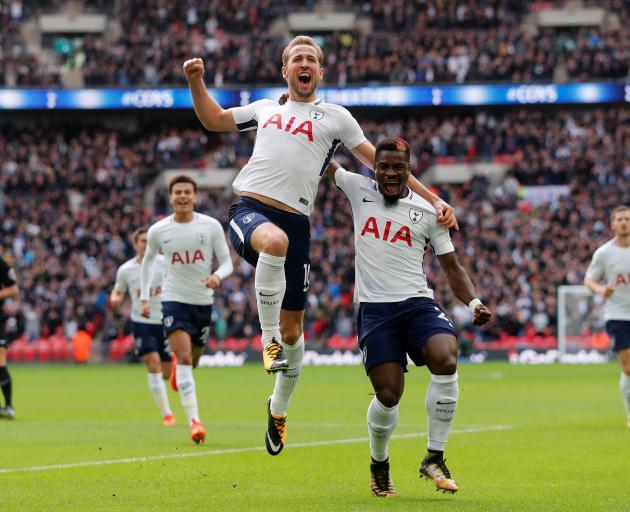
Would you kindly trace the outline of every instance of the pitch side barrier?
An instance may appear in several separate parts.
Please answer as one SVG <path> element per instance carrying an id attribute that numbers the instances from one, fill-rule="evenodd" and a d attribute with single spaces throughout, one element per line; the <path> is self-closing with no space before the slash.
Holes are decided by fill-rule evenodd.
<path id="1" fill-rule="evenodd" d="M 446 85 L 350 87 L 339 88 L 323 87 L 319 89 L 319 95 L 322 100 L 349 107 L 462 106 L 582 104 L 630 103 L 630 84 L 592 83 L 568 84 L 515 84 L 493 85 Z M 194 107 L 188 88 L 149 88 L 124 89 L 106 88 L 74 89 L 48 89 L 0 88 L 0 110 L 58 110 L 125 109 L 131 110 L 154 109 L 188 109 Z M 210 94 L 224 107 L 244 105 L 263 98 L 276 99 L 287 89 L 281 87 L 271 88 L 209 89 Z"/>

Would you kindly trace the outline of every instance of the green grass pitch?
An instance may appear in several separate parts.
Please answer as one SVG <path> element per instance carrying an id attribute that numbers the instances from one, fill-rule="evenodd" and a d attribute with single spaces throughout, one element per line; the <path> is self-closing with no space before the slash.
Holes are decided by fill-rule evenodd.
<path id="1" fill-rule="evenodd" d="M 179 425 L 173 428 L 163 427 L 147 386 L 145 370 L 139 366 L 12 366 L 17 421 L 0 421 L 0 504 L 3 511 L 191 510 L 356 511 L 374 510 L 541 511 L 630 511 L 630 430 L 626 426 L 618 388 L 619 370 L 615 364 L 596 366 L 511 366 L 499 362 L 480 365 L 460 365 L 460 402 L 445 456 L 461 490 L 454 496 L 437 493 L 432 483 L 418 478 L 418 466 L 426 445 L 424 401 L 428 371 L 412 367 L 401 404 L 399 425 L 390 444 L 390 459 L 398 496 L 391 499 L 372 498 L 369 488 L 369 449 L 365 419 L 371 389 L 361 367 L 305 368 L 288 417 L 288 444 L 278 457 L 271 457 L 264 451 L 265 403 L 274 381 L 258 364 L 240 368 L 201 368 L 195 372 L 201 415 L 208 432 L 207 444 L 195 447 L 189 439 L 178 395 L 168 392 Z"/>

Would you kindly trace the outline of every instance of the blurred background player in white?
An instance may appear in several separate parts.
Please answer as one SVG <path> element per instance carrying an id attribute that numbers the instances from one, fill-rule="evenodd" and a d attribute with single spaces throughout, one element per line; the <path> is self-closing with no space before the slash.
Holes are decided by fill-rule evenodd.
<path id="1" fill-rule="evenodd" d="M 5 314 L 5 299 L 17 299 L 19 296 L 19 292 L 15 270 L 0 256 L 0 386 L 4 399 L 4 405 L 0 410 L 0 418 L 15 419 L 15 412 L 12 402 L 12 380 L 7 365 L 7 349 L 12 340 L 6 331 L 5 325 L 8 320 L 9 315 Z"/>
<path id="2" fill-rule="evenodd" d="M 114 287 L 110 295 L 110 304 L 114 310 L 118 310 L 122 304 L 126 292 L 128 292 L 131 300 L 131 312 L 132 330 L 136 345 L 136 354 L 147 367 L 149 388 L 162 415 L 164 426 L 174 426 L 176 422 L 171 410 L 164 380 L 169 379 L 171 374 L 171 357 L 166 347 L 162 322 L 161 289 L 165 276 L 164 259 L 162 255 L 156 258 L 156 268 L 150 290 L 150 316 L 146 318 L 142 316 L 140 299 L 141 287 L 141 265 L 147 246 L 147 228 L 140 228 L 133 232 L 133 246 L 137 254 L 118 268 Z"/>
<path id="3" fill-rule="evenodd" d="M 621 368 L 620 388 L 627 415 L 627 425 L 630 429 L 630 206 L 619 206 L 611 212 L 611 227 L 615 237 L 596 250 L 585 276 L 584 285 L 594 293 L 601 295 L 606 299 L 604 307 L 604 315 L 606 323 L 606 330 L 613 342 L 613 350 L 617 355 Z"/>
<path id="4" fill-rule="evenodd" d="M 187 60 L 183 67 L 191 92 L 196 114 L 204 126 L 210 131 L 237 131 L 258 130 L 253 155 L 234 181 L 233 188 L 241 197 L 239 202 L 230 208 L 230 238 L 239 255 L 255 267 L 255 289 L 262 336 L 264 366 L 267 371 L 277 373 L 274 390 L 267 403 L 268 425 L 265 441 L 268 452 L 272 455 L 280 454 L 286 440 L 286 418 L 290 400 L 300 375 L 304 349 L 303 322 L 309 281 L 310 259 L 310 230 L 308 217 L 313 209 L 319 181 L 338 146 L 343 143 L 366 167 L 373 168 L 375 148 L 365 137 L 358 123 L 345 108 L 317 99 L 317 85 L 323 77 L 323 51 L 309 36 L 296 36 L 283 51 L 281 73 L 288 86 L 288 101 L 259 100 L 249 105 L 225 110 L 208 94 L 203 80 L 204 62 L 198 58 Z M 448 225 L 456 225 L 454 210 L 414 179 L 409 182 L 413 189 L 427 198 L 441 214 L 440 219 Z"/>
<path id="5" fill-rule="evenodd" d="M 173 357 L 176 386 L 190 426 L 192 440 L 197 443 L 205 441 L 206 433 L 199 417 L 195 383 L 192 372 L 197 365 L 210 333 L 214 290 L 234 270 L 222 225 L 216 219 L 194 211 L 197 188 L 197 183 L 188 176 L 178 175 L 169 182 L 169 200 L 174 213 L 152 225 L 148 231 L 148 243 L 141 270 L 141 285 L 142 315 L 148 318 L 150 314 L 150 286 L 155 270 L 155 263 L 159 250 L 164 254 L 166 273 L 162 291 L 162 323 Z M 212 272 L 213 261 L 216 256 L 219 266 Z"/>
<path id="6" fill-rule="evenodd" d="M 416 365 L 427 365 L 432 376 L 425 400 L 428 423 L 428 450 L 420 467 L 420 474 L 434 481 L 437 488 L 446 492 L 456 492 L 458 487 L 445 464 L 443 454 L 458 401 L 457 334 L 451 322 L 435 301 L 423 270 L 423 258 L 427 246 L 431 245 L 455 295 L 471 309 L 474 323 L 479 326 L 489 321 L 492 315 L 476 296 L 473 284 L 457 258 L 447 228 L 438 225 L 436 212 L 427 201 L 410 190 L 407 184 L 411 169 L 409 146 L 402 138 L 387 138 L 376 145 L 375 180 L 339 169 L 334 170 L 335 162 L 328 168 L 327 173 L 350 200 L 354 224 L 356 281 L 355 300 L 359 302 L 357 329 L 365 367 L 376 394 L 369 406 L 367 415 L 371 452 L 371 488 L 374 496 L 394 496 L 395 488 L 389 474 L 388 442 L 397 424 L 399 402 L 402 395 L 408 355 Z"/>

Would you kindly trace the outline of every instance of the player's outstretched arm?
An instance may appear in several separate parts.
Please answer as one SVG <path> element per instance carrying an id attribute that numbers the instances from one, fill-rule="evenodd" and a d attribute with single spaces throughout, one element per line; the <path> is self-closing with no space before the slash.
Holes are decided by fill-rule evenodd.
<path id="1" fill-rule="evenodd" d="M 438 223 L 447 228 L 454 228 L 459 230 L 459 228 L 455 214 L 454 208 L 444 201 L 438 196 L 432 192 L 417 179 L 413 175 L 409 176 L 408 185 L 410 189 L 431 203 L 438 214 Z M 366 140 L 351 150 L 354 156 L 370 169 L 374 169 L 375 155 L 375 148 L 372 143 Z"/>
<path id="2" fill-rule="evenodd" d="M 14 284 L 0 289 L 0 300 L 3 300 L 8 298 L 17 299 L 19 296 L 19 289 L 17 284 Z"/>
<path id="3" fill-rule="evenodd" d="M 237 131 L 237 127 L 234 121 L 231 111 L 223 109 L 209 94 L 206 88 L 203 78 L 205 67 L 202 59 L 198 58 L 193 58 L 184 62 L 183 66 L 183 70 L 189 85 L 196 115 L 204 126 L 208 131 Z"/>
<path id="4" fill-rule="evenodd" d="M 454 251 L 445 254 L 439 255 L 438 259 L 443 270 L 446 273 L 449 284 L 453 292 L 459 300 L 468 305 L 473 315 L 473 323 L 476 325 L 482 325 L 488 322 L 492 317 L 492 313 L 481 302 L 476 296 L 474 285 L 465 270 L 460 264 Z"/>

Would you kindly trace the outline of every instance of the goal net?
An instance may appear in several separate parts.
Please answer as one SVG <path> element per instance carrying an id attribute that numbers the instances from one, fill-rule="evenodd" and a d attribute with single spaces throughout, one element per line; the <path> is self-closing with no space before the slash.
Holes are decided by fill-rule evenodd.
<path id="1" fill-rule="evenodd" d="M 581 350 L 595 350 L 606 352 L 611 348 L 610 340 L 605 331 L 604 310 L 603 312 L 604 300 L 602 296 L 592 294 L 586 287 L 577 285 L 565 285 L 558 288 L 558 349 L 561 354 L 574 354 Z"/>

